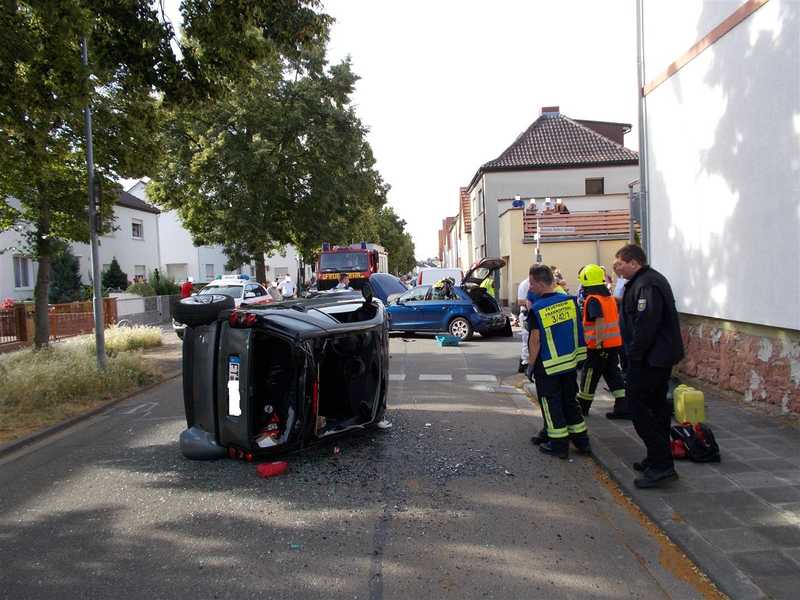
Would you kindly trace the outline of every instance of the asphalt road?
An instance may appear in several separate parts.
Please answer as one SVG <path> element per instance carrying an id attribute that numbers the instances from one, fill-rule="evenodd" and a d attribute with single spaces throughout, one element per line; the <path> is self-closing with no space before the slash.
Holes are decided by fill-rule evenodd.
<path id="1" fill-rule="evenodd" d="M 395 423 L 391 430 L 359 435 L 291 457 L 289 474 L 269 480 L 257 478 L 254 465 L 235 461 L 191 462 L 182 458 L 176 442 L 184 422 L 179 379 L 173 380 L 102 415 L 0 461 L 0 598 L 261 598 L 456 599 L 489 598 L 695 598 L 698 593 L 663 565 L 662 545 L 609 491 L 592 459 L 577 456 L 568 462 L 541 455 L 528 441 L 542 423 L 537 410 L 513 383 L 517 340 L 475 338 L 460 348 L 438 348 L 431 337 L 404 338 L 392 338 L 391 387 L 388 417 Z"/>

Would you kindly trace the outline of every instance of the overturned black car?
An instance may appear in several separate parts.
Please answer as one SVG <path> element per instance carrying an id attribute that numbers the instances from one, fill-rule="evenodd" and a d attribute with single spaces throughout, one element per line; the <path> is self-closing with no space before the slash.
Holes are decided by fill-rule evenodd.
<path id="1" fill-rule="evenodd" d="M 188 427 L 180 436 L 181 451 L 190 459 L 238 458 L 252 460 L 302 448 L 325 438 L 356 429 L 375 427 L 382 421 L 386 405 L 388 377 L 388 327 L 383 304 L 373 298 L 367 285 L 362 292 L 335 292 L 311 298 L 266 305 L 233 307 L 233 299 L 222 295 L 191 296 L 176 304 L 176 318 L 187 325 L 183 348 L 183 393 Z"/>

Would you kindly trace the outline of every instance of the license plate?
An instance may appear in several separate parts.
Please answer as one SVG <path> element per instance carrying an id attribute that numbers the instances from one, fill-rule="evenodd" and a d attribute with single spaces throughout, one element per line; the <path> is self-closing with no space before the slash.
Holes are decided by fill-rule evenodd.
<path id="1" fill-rule="evenodd" d="M 240 356 L 230 356 L 228 368 L 228 391 L 229 399 L 228 414 L 232 416 L 241 416 L 241 406 L 239 386 L 240 372 Z"/>

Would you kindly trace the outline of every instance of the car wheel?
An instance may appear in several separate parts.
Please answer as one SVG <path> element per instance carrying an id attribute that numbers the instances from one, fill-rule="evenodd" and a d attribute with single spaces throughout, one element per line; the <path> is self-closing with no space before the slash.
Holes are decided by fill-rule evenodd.
<path id="1" fill-rule="evenodd" d="M 181 299 L 175 306 L 174 316 L 175 320 L 188 326 L 192 327 L 204 325 L 214 322 L 221 311 L 225 309 L 231 309 L 235 307 L 234 299 L 229 296 L 218 294 L 208 294 L 206 295 L 197 295 Z"/>
<path id="2" fill-rule="evenodd" d="M 450 334 L 455 336 L 462 340 L 469 340 L 473 334 L 473 330 L 469 321 L 463 317 L 456 317 L 449 323 L 448 330 Z"/>

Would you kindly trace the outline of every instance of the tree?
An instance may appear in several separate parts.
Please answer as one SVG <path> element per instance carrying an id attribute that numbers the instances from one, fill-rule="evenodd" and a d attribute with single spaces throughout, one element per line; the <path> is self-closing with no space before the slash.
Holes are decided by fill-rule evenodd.
<path id="1" fill-rule="evenodd" d="M 176 209 L 197 243 L 223 245 L 231 266 L 254 260 L 260 265 L 263 255 L 291 243 L 308 262 L 326 240 L 335 243 L 362 237 L 358 226 L 365 214 L 384 205 L 387 188 L 375 168 L 372 151 L 365 139 L 366 131 L 349 102 L 356 80 L 348 61 L 325 69 L 324 48 L 307 52 L 294 63 L 291 75 L 287 77 L 285 63 L 267 60 L 255 66 L 246 79 L 232 82 L 228 92 L 213 102 L 170 109 L 162 129 L 163 157 L 148 189 L 149 197 L 165 208 Z"/>
<path id="2" fill-rule="evenodd" d="M 115 257 L 113 257 L 108 269 L 102 272 L 102 287 L 105 289 L 113 289 L 126 290 L 129 284 L 128 277 L 126 273 L 122 271 L 120 266 Z"/>
<path id="3" fill-rule="evenodd" d="M 316 0 L 252 0 L 248 2 L 208 2 L 204 0 L 183 0 L 181 7 L 186 35 L 177 41 L 171 26 L 149 0 L 61 0 L 54 2 L 9 0 L 0 4 L 0 167 L 0 199 L 14 197 L 14 202 L 0 202 L 0 230 L 20 226 L 27 230 L 29 251 L 39 263 L 36 285 L 36 348 L 49 342 L 47 303 L 54 240 L 88 241 L 86 174 L 82 110 L 89 103 L 94 113 L 95 166 L 109 197 L 113 197 L 114 181 L 123 177 L 141 177 L 149 171 L 158 149 L 153 132 L 158 129 L 157 92 L 165 105 L 202 103 L 256 61 L 279 56 L 296 56 L 325 37 L 328 18 L 315 12 Z M 80 44 L 84 38 L 89 42 L 89 67 L 82 66 Z M 107 225 L 113 209 L 110 202 L 101 208 L 103 220 Z M 172 52 L 171 42 L 180 46 L 181 59 Z"/>
<path id="4" fill-rule="evenodd" d="M 405 230 L 406 222 L 396 215 L 392 207 L 386 206 L 380 210 L 378 222 L 378 238 L 383 246 L 387 249 L 389 257 L 389 271 L 397 275 L 403 275 L 413 270 L 416 264 L 414 255 L 415 249 L 413 241 L 409 233 Z"/>
<path id="5" fill-rule="evenodd" d="M 49 289 L 49 302 L 53 304 L 64 303 L 80 300 L 83 294 L 83 286 L 80 274 L 80 266 L 78 258 L 73 255 L 68 245 L 61 242 L 51 262 L 51 283 Z"/>

